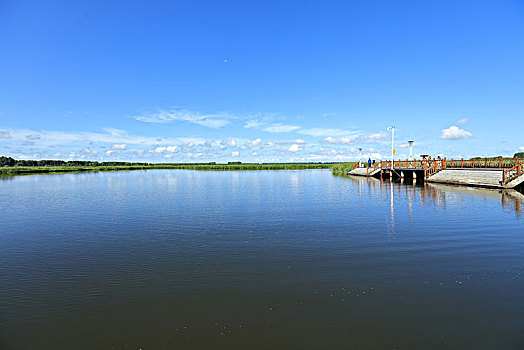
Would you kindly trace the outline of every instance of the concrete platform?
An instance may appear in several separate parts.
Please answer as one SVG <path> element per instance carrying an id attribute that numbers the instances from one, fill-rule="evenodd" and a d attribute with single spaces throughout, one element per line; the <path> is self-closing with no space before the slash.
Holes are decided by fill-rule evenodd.
<path id="1" fill-rule="evenodd" d="M 368 168 L 364 168 L 362 167 L 360 168 L 356 168 L 352 170 L 348 173 L 349 175 L 364 176 L 372 176 L 379 172 L 382 169 L 378 168 L 368 174 Z"/>
<path id="2" fill-rule="evenodd" d="M 459 169 L 447 168 L 449 169 L 444 169 L 425 180 L 428 182 L 442 183 L 458 185 L 477 186 L 481 187 L 500 188 L 506 188 L 502 184 L 502 179 L 503 169 Z"/>
<path id="3" fill-rule="evenodd" d="M 456 185 L 474 186 L 479 187 L 505 189 L 515 188 L 524 182 L 524 175 L 521 176 L 504 185 L 502 182 L 503 174 L 503 169 L 477 168 L 448 168 L 440 171 L 424 180 L 431 183 L 438 183 Z M 396 176 L 401 176 L 411 177 L 416 173 L 418 178 L 422 179 L 424 176 L 424 172 L 423 168 L 395 168 L 395 172 Z M 368 173 L 368 168 L 356 168 L 348 173 L 349 175 L 364 176 L 369 176 L 379 177 L 381 169 L 388 170 L 390 168 L 378 168 Z"/>
<path id="4" fill-rule="evenodd" d="M 356 168 L 352 170 L 347 174 L 353 175 L 360 176 L 368 176 L 367 172 L 367 168 Z"/>

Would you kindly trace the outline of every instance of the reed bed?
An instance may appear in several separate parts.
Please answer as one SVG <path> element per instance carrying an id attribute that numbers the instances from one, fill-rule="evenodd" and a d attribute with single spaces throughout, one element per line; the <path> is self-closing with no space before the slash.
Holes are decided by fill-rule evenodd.
<path id="1" fill-rule="evenodd" d="M 332 165 L 331 169 L 333 175 L 342 176 L 347 176 L 347 173 L 353 169 L 354 167 L 358 162 L 347 162 L 345 163 L 340 163 Z"/>
<path id="2" fill-rule="evenodd" d="M 247 163 L 245 164 L 190 164 L 186 165 L 182 164 L 163 164 L 119 166 L 55 166 L 33 167 L 14 166 L 12 167 L 0 167 L 0 175 L 17 175 L 40 174 L 79 172 L 118 171 L 146 170 L 155 169 L 180 169 L 210 171 L 230 171 L 253 170 L 289 170 L 312 169 L 330 169 L 334 164 L 316 163 L 283 163 L 267 164 Z"/>

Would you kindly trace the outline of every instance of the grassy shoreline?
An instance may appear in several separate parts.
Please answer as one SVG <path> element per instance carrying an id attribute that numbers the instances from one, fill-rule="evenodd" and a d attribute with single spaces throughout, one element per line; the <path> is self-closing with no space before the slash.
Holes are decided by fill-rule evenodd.
<path id="1" fill-rule="evenodd" d="M 118 166 L 53 166 L 31 167 L 16 166 L 10 167 L 0 167 L 0 175 L 9 176 L 20 175 L 43 174 L 75 173 L 84 172 L 115 171 L 149 170 L 152 169 L 178 169 L 193 170 L 216 171 L 229 171 L 252 170 L 289 170 L 312 169 L 327 169 L 331 168 L 336 164 L 324 164 L 320 163 L 316 164 L 298 163 L 252 164 L 247 163 L 245 164 L 201 164 L 183 165 L 179 164 L 173 165 L 140 165 Z"/>
<path id="2" fill-rule="evenodd" d="M 347 162 L 345 163 L 340 163 L 332 165 L 331 170 L 332 170 L 332 174 L 336 176 L 346 176 L 347 178 L 347 173 L 352 170 L 354 166 L 357 162 Z"/>

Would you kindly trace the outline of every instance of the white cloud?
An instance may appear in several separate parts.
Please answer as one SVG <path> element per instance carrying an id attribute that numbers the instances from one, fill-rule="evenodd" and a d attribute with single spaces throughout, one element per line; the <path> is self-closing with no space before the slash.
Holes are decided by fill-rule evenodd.
<path id="1" fill-rule="evenodd" d="M 5 131 L 0 131 L 0 139 L 7 139 L 11 138 L 11 136 L 9 132 Z"/>
<path id="2" fill-rule="evenodd" d="M 114 151 L 107 151 L 105 152 L 106 156 L 112 156 L 114 153 Z"/>
<path id="3" fill-rule="evenodd" d="M 456 126 L 452 126 L 447 129 L 443 129 L 440 138 L 444 139 L 453 140 L 468 138 L 473 136 L 471 133 L 459 128 Z"/>
<path id="4" fill-rule="evenodd" d="M 167 148 L 166 146 L 166 151 L 171 153 L 175 153 L 179 151 L 179 147 L 177 146 L 168 146 Z"/>
<path id="5" fill-rule="evenodd" d="M 270 142 L 266 142 L 262 144 L 262 147 L 267 148 L 274 147 L 274 143 Z"/>
<path id="6" fill-rule="evenodd" d="M 261 141 L 261 140 L 262 139 L 258 138 L 254 140 L 248 140 L 246 144 L 247 147 L 252 148 L 257 146 L 260 145 Z"/>
<path id="7" fill-rule="evenodd" d="M 309 129 L 303 129 L 299 131 L 298 132 L 298 133 L 312 136 L 331 136 L 329 135 L 337 136 L 341 136 L 350 134 L 352 133 L 345 130 L 332 128 L 311 128 Z"/>
<path id="8" fill-rule="evenodd" d="M 304 150 L 303 149 L 303 147 L 298 144 L 294 144 L 287 150 L 294 153 L 300 151 Z"/>
<path id="9" fill-rule="evenodd" d="M 459 120 L 458 119 L 457 124 L 464 124 L 468 122 L 469 120 L 468 118 L 464 118 Z"/>
<path id="10" fill-rule="evenodd" d="M 276 142 L 276 144 L 280 145 L 297 144 L 304 144 L 307 142 L 301 139 L 297 139 L 295 140 L 284 140 Z"/>
<path id="11" fill-rule="evenodd" d="M 259 120 L 248 120 L 244 126 L 246 128 L 256 128 L 267 132 L 274 133 L 278 133 L 291 132 L 295 131 L 301 134 L 313 136 L 345 136 L 355 134 L 349 131 L 335 128 L 311 128 L 305 129 L 300 126 L 296 125 L 292 125 L 280 123 L 271 123 L 269 120 L 272 118 L 266 118 L 261 121 Z"/>
<path id="12" fill-rule="evenodd" d="M 519 147 L 520 152 L 521 151 L 524 151 L 524 147 Z"/>
<path id="13" fill-rule="evenodd" d="M 131 117 L 136 120 L 149 123 L 168 123 L 172 121 L 184 121 L 208 127 L 213 128 L 219 128 L 231 123 L 226 119 L 233 118 L 226 114 L 212 114 L 202 115 L 198 113 L 186 110 L 174 110 L 170 111 L 162 110 L 156 113 L 145 114 Z"/>
<path id="14" fill-rule="evenodd" d="M 235 140 L 229 140 L 231 141 L 227 141 L 226 144 L 226 145 L 230 147 L 234 147 L 238 144 L 237 143 Z"/>
<path id="15" fill-rule="evenodd" d="M 102 128 L 102 130 L 109 134 L 113 136 L 121 136 L 126 134 L 126 131 L 121 129 L 112 128 L 108 127 L 104 128 Z"/>
<path id="16" fill-rule="evenodd" d="M 252 152 L 252 156 L 256 156 L 257 154 L 257 152 Z"/>
<path id="17" fill-rule="evenodd" d="M 359 136 L 353 138 L 353 142 L 355 140 L 359 143 L 371 143 L 373 144 L 378 143 L 382 141 L 389 140 L 391 136 L 387 133 L 384 131 L 380 131 L 380 132 L 368 134 L 366 135 L 357 135 Z"/>
<path id="18" fill-rule="evenodd" d="M 334 137 L 329 136 L 322 142 L 324 142 L 332 144 L 351 144 L 351 139 L 348 137 L 332 138 Z"/>
<path id="19" fill-rule="evenodd" d="M 251 120 L 247 121 L 244 127 L 245 128 L 259 128 L 266 124 L 264 122 L 260 122 L 255 120 Z"/>
<path id="20" fill-rule="evenodd" d="M 155 153 L 162 153 L 166 151 L 167 147 L 159 146 L 161 147 L 157 147 L 152 151 Z"/>
<path id="21" fill-rule="evenodd" d="M 73 132 L 51 131 L 40 130 L 37 132 L 30 130 L 23 129 L 19 130 L 12 129 L 6 132 L 13 141 L 22 141 L 26 140 L 26 135 L 32 133 L 37 133 L 42 135 L 42 139 L 38 143 L 40 147 L 62 147 L 77 144 L 109 144 L 108 147 L 112 144 L 120 144 L 149 146 L 188 143 L 203 144 L 207 139 L 199 138 L 181 137 L 177 138 L 163 139 L 160 143 L 156 137 L 149 137 L 132 135 L 128 135 L 125 131 L 114 129 L 103 129 L 105 133 L 87 132 Z"/>
<path id="22" fill-rule="evenodd" d="M 387 133 L 383 131 L 380 132 L 371 134 L 367 137 L 371 140 L 382 140 L 387 139 L 389 138 Z"/>
<path id="23" fill-rule="evenodd" d="M 127 148 L 126 144 L 113 144 L 111 147 L 111 149 L 116 150 L 125 150 Z"/>
<path id="24" fill-rule="evenodd" d="M 263 131 L 266 131 L 271 133 L 275 133 L 290 132 L 300 129 L 300 127 L 298 126 L 290 125 L 286 125 L 278 123 L 276 124 L 272 124 L 268 126 L 262 128 Z"/>
<path id="25" fill-rule="evenodd" d="M 237 151 L 231 153 L 232 157 L 238 157 L 239 156 L 239 152 Z"/>
<path id="26" fill-rule="evenodd" d="M 219 128 L 224 126 L 230 123 L 230 122 L 226 120 L 212 119 L 204 119 L 200 121 L 194 121 L 194 123 L 211 128 Z M 194 156 L 197 157 L 201 157 L 198 154 Z"/>
<path id="27" fill-rule="evenodd" d="M 26 138 L 29 140 L 37 140 L 41 139 L 41 135 L 39 134 L 29 134 L 31 135 L 26 135 Z"/>
<path id="28" fill-rule="evenodd" d="M 281 123 L 272 123 L 265 121 L 272 118 L 264 118 L 267 119 L 263 121 L 253 120 L 248 120 L 244 126 L 246 128 L 254 128 L 262 130 L 268 132 L 273 133 L 277 133 L 290 132 L 295 131 L 302 128 L 300 126 L 283 124 Z"/>

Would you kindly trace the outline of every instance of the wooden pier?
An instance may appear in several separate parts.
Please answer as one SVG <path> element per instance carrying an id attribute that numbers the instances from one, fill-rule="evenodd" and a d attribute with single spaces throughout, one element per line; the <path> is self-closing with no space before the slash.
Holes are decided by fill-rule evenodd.
<path id="1" fill-rule="evenodd" d="M 467 160 L 461 159 L 457 160 L 453 159 L 431 159 L 387 161 L 381 161 L 377 162 L 370 167 L 358 167 L 358 163 L 347 175 L 369 176 L 384 179 L 396 179 L 401 178 L 406 180 L 422 181 L 474 186 L 498 188 L 515 188 L 524 182 L 524 160 L 520 160 L 516 158 L 500 158 L 496 159 L 481 159 Z"/>

